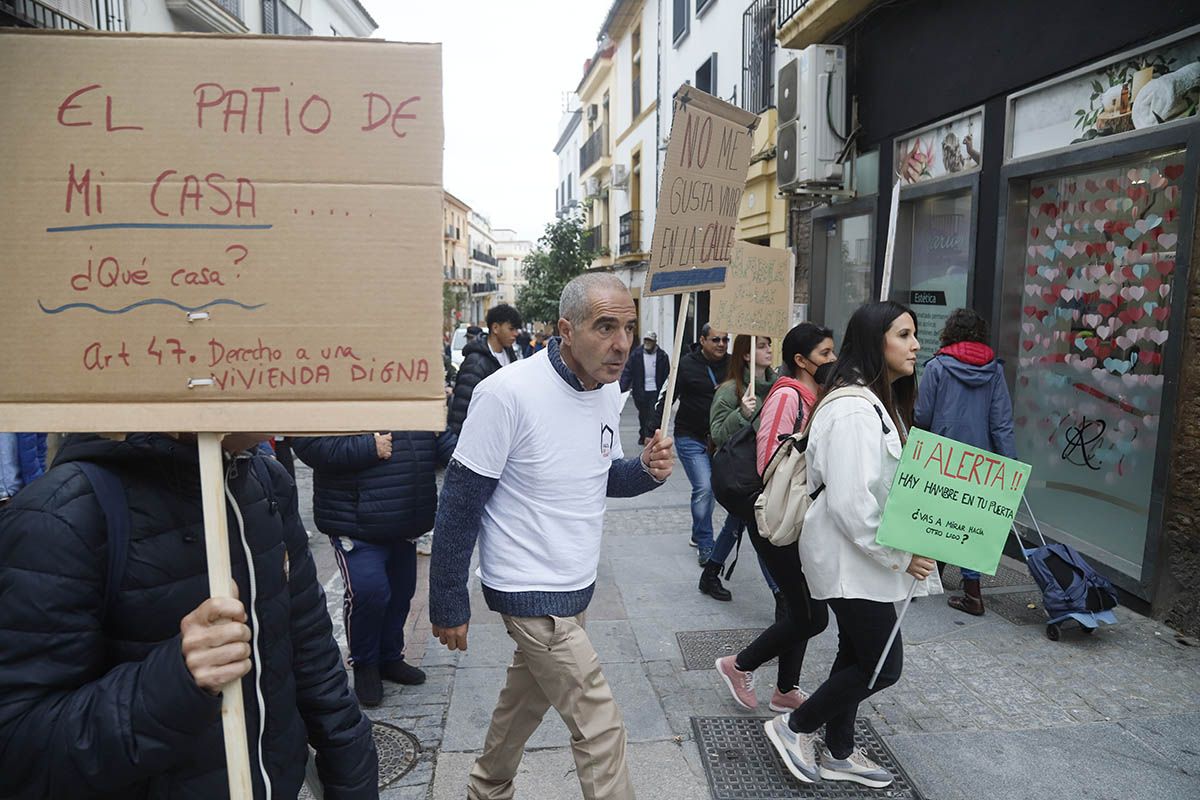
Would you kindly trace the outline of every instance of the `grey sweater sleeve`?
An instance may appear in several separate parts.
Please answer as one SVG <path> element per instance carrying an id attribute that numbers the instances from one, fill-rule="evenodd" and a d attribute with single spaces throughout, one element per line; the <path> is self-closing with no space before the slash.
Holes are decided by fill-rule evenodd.
<path id="1" fill-rule="evenodd" d="M 430 566 L 429 589 L 429 616 L 432 624 L 441 627 L 456 627 L 464 624 L 470 620 L 470 603 L 467 583 L 471 557 L 476 544 L 484 508 L 498 484 L 498 480 L 479 475 L 452 458 L 446 471 L 437 511 Z"/>
<path id="2" fill-rule="evenodd" d="M 640 452 L 637 456 L 612 462 L 609 470 L 606 493 L 608 497 L 633 497 L 654 489 L 663 484 L 654 478 L 650 474 L 642 462 Z"/>

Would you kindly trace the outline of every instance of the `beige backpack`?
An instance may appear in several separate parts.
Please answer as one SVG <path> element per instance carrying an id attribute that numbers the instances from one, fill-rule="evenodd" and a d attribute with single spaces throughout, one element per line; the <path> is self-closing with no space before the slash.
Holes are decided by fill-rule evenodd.
<path id="1" fill-rule="evenodd" d="M 802 430 L 786 437 L 767 464 L 763 477 L 764 488 L 755 501 L 754 508 L 755 521 L 760 535 L 776 546 L 790 545 L 799 540 L 806 512 L 825 487 L 819 487 L 810 495 L 808 489 L 806 450 L 812 422 L 819 411 L 829 403 L 848 397 L 863 397 L 872 403 L 883 420 L 883 416 L 874 394 L 864 386 L 838 388 L 821 400 L 810 415 Z"/>

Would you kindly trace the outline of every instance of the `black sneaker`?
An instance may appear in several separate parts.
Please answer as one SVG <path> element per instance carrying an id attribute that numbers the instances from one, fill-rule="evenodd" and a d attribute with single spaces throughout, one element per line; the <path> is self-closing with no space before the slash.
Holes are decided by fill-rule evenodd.
<path id="1" fill-rule="evenodd" d="M 391 662 L 385 662 L 381 665 L 380 672 L 382 678 L 391 682 L 407 685 L 419 685 L 425 683 L 426 675 L 422 670 L 407 663 L 402 660 Z"/>
<path id="2" fill-rule="evenodd" d="M 354 690 L 360 705 L 365 708 L 376 708 L 381 704 L 383 692 L 379 665 L 358 665 L 353 668 L 354 676 Z"/>

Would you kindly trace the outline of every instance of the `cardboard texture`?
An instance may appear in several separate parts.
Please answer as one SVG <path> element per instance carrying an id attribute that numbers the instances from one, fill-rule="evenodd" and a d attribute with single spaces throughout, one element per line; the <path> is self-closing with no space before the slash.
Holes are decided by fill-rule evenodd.
<path id="1" fill-rule="evenodd" d="M 751 152 L 753 131 L 758 121 L 756 116 L 685 84 L 675 93 L 673 119 L 657 206 L 649 266 L 643 294 L 649 296 L 673 294 L 719 288 L 724 284 L 726 268 L 730 261 Z"/>
<path id="2" fill-rule="evenodd" d="M 789 251 L 756 245 L 741 241 L 734 245 L 723 288 L 711 291 L 709 323 L 716 329 L 738 334 L 782 338 L 789 329 L 792 311 L 793 283 L 792 257 Z"/>
<path id="3" fill-rule="evenodd" d="M 1017 510 L 1031 473 L 1030 465 L 915 428 L 910 432 L 898 466 L 877 535 L 877 542 L 919 555 L 994 575 Z"/>
<path id="4" fill-rule="evenodd" d="M 0 161 L 0 249 L 4 278 L 0 312 L 0 430 L 336 431 L 443 427 L 443 369 L 440 349 L 442 125 L 440 46 L 373 41 L 201 35 L 117 35 L 2 31 L 1 35 L 0 140 L 10 157 Z"/>

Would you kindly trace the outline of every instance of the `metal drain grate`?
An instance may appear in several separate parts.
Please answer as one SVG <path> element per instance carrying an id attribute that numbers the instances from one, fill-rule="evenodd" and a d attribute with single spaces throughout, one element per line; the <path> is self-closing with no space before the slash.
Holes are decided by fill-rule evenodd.
<path id="1" fill-rule="evenodd" d="M 894 757 L 867 721 L 858 719 L 854 741 L 867 755 L 895 776 L 894 784 L 882 789 L 874 789 L 848 782 L 823 781 L 813 784 L 804 784 L 796 780 L 786 769 L 763 731 L 764 718 L 740 717 L 692 717 L 692 726 L 714 800 L 793 800 L 799 797 L 826 800 L 860 800 L 880 798 L 905 798 L 909 800 L 924 800 Z"/>
<path id="2" fill-rule="evenodd" d="M 1028 572 L 1001 565 L 995 576 L 981 575 L 981 585 L 983 589 L 1006 587 L 1031 586 L 1036 585 Z M 952 565 L 947 565 L 943 578 L 943 584 L 946 589 L 961 589 L 961 573 L 959 567 Z"/>
<path id="3" fill-rule="evenodd" d="M 383 789 L 395 782 L 412 770 L 416 763 L 421 750 L 418 740 L 410 733 L 396 726 L 384 722 L 372 721 L 372 733 L 375 741 L 378 757 L 378 789 Z M 297 800 L 313 800 L 313 796 L 306 785 L 297 796 Z"/>
<path id="4" fill-rule="evenodd" d="M 715 659 L 738 653 L 762 633 L 762 629 L 733 629 L 731 630 L 696 631 L 676 632 L 677 641 L 687 670 L 713 670 Z M 769 664 L 775 663 L 776 659 L 772 659 Z"/>
<path id="5" fill-rule="evenodd" d="M 1027 592 L 1001 593 L 986 594 L 984 597 L 985 607 L 989 613 L 994 612 L 1015 625 L 1044 625 L 1048 621 L 1044 610 L 1042 593 L 1036 590 Z M 1028 608 L 1031 603 L 1035 608 Z"/>

